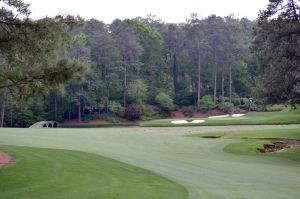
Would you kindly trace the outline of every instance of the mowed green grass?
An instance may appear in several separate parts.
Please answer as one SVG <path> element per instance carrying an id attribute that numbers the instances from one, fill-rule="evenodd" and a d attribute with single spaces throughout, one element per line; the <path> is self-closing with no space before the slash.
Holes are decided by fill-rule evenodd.
<path id="1" fill-rule="evenodd" d="M 234 153 L 225 149 L 232 144 L 244 143 L 243 139 L 235 136 L 243 132 L 249 133 L 271 131 L 275 130 L 294 131 L 293 129 L 300 129 L 300 125 L 246 125 L 242 126 L 218 126 L 214 127 L 208 126 L 168 128 L 157 127 L 153 128 L 117 128 L 95 129 L 0 129 L 0 144 L 6 145 L 25 146 L 45 148 L 75 150 L 101 155 L 130 165 L 150 171 L 181 185 L 188 191 L 187 197 L 191 199 L 208 198 L 247 198 L 251 199 L 272 198 L 300 198 L 300 161 L 292 159 L 267 155 L 251 155 L 249 151 Z M 225 135 L 232 134 L 232 139 L 203 139 L 198 136 L 210 134 L 221 134 Z M 21 171 L 13 175 L 22 175 Z M 153 198 L 164 198 L 155 195 Z M 131 199 L 140 197 L 127 197 Z M 91 172 L 89 168 L 85 172 Z M 193 137 L 188 135 L 199 135 Z M 18 195 L 19 191 L 14 193 Z"/>
<path id="2" fill-rule="evenodd" d="M 15 159 L 13 163 L 0 169 L 0 199 L 23 198 L 35 198 L 39 199 L 44 198 L 103 198 L 107 199 L 118 198 L 139 198 L 143 199 L 162 198 L 176 198 L 181 199 L 186 198 L 187 192 L 184 187 L 167 179 L 146 170 L 100 156 L 93 154 L 75 151 L 52 149 L 44 149 L 24 147 L 4 146 L 0 146 L 0 150 L 5 151 L 12 155 Z"/>
<path id="3" fill-rule="evenodd" d="M 264 140 L 264 138 L 274 138 L 291 139 L 300 140 L 300 128 L 290 129 L 282 129 L 278 129 L 268 130 L 248 131 L 242 132 L 238 134 L 233 134 L 232 136 L 228 135 L 226 137 L 239 138 L 244 138 L 244 142 L 227 145 L 224 149 L 225 151 L 237 154 L 259 155 L 264 156 L 269 156 L 285 158 L 293 160 L 300 162 L 300 145 L 288 149 L 284 149 L 283 151 L 272 153 L 262 154 L 258 152 L 257 148 L 262 148 L 264 144 L 270 144 L 273 142 L 269 140 Z"/>
<path id="4" fill-rule="evenodd" d="M 201 118 L 206 121 L 203 123 L 199 123 L 191 124 L 193 123 L 181 124 L 173 124 L 170 122 L 177 119 L 167 119 L 147 121 L 140 124 L 141 126 L 150 127 L 166 127 L 177 126 L 175 127 L 182 126 L 215 126 L 238 125 L 255 125 L 278 124 L 300 124 L 300 109 L 298 108 L 297 110 L 289 111 L 288 110 L 276 112 L 251 112 L 242 117 L 212 118 L 214 119 L 206 118 Z M 198 118 L 184 118 L 183 120 L 188 119 L 186 120 L 200 119 Z"/>

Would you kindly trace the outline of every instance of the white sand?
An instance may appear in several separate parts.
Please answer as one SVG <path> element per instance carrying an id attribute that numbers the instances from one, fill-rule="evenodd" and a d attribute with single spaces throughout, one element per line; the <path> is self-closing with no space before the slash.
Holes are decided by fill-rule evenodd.
<path id="1" fill-rule="evenodd" d="M 183 124 L 190 123 L 185 120 L 178 120 L 176 121 L 171 121 L 171 123 L 176 124 Z"/>
<path id="2" fill-rule="evenodd" d="M 231 116 L 228 114 L 226 115 L 213 116 L 207 117 L 211 119 L 216 118 L 225 118 Z"/>
<path id="3" fill-rule="evenodd" d="M 193 120 L 193 121 L 189 123 L 204 123 L 206 121 L 202 120 Z"/>
<path id="4" fill-rule="evenodd" d="M 241 117 L 245 115 L 246 114 L 233 114 L 232 117 Z"/>
<path id="5" fill-rule="evenodd" d="M 180 124 L 195 123 L 202 123 L 206 121 L 202 120 L 194 120 L 190 122 L 189 122 L 185 120 L 177 120 L 175 121 L 171 121 L 171 123 L 176 124 Z"/>

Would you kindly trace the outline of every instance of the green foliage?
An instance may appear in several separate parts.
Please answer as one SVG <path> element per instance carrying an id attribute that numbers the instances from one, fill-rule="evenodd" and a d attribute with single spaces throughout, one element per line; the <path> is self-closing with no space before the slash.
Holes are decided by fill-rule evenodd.
<path id="1" fill-rule="evenodd" d="M 144 115 L 142 117 L 141 115 L 141 120 L 144 121 L 148 121 L 152 120 L 152 117 Z"/>
<path id="2" fill-rule="evenodd" d="M 143 103 L 146 99 L 147 101 L 147 85 L 141 80 L 135 80 L 129 84 L 128 87 L 127 91 L 129 100 L 132 102 L 137 103 Z"/>
<path id="3" fill-rule="evenodd" d="M 212 97 L 210 95 L 206 95 L 202 97 L 200 103 L 200 107 L 203 109 L 207 109 L 205 110 L 209 109 L 217 107 L 216 106 L 214 102 L 213 101 Z"/>
<path id="4" fill-rule="evenodd" d="M 218 108 L 223 111 L 226 112 L 227 112 L 232 108 L 234 107 L 234 104 L 229 102 L 223 102 L 219 104 L 218 103 Z"/>
<path id="5" fill-rule="evenodd" d="M 172 100 L 170 96 L 164 93 L 159 93 L 155 98 L 155 100 L 158 105 L 163 111 L 168 111 L 166 112 L 173 110 L 174 108 L 173 100 Z"/>
<path id="6" fill-rule="evenodd" d="M 240 98 L 234 98 L 233 97 L 232 102 L 234 105 L 234 106 L 238 106 L 242 104 L 240 103 L 242 103 Z"/>
<path id="7" fill-rule="evenodd" d="M 0 32 L 0 53 L 1 60 L 0 75 L 0 89 L 5 88 L 9 89 L 11 94 L 20 97 L 25 97 L 40 92 L 44 92 L 51 88 L 63 83 L 73 78 L 76 74 L 80 74 L 84 72 L 84 65 L 76 60 L 62 59 L 58 55 L 59 50 L 63 51 L 67 49 L 71 42 L 71 37 L 67 32 L 71 25 L 79 22 L 79 18 L 75 18 L 70 16 L 65 17 L 59 16 L 55 18 L 45 18 L 34 21 L 28 18 L 30 13 L 28 6 L 20 1 L 9 1 L 2 1 L 6 6 L 1 8 L 2 17 Z"/>
<path id="8" fill-rule="evenodd" d="M 266 107 L 266 111 L 270 112 L 281 111 L 287 108 L 283 105 L 271 105 L 273 106 L 268 106 Z"/>
<path id="9" fill-rule="evenodd" d="M 293 0 L 270 0 L 267 9 L 260 12 L 259 16 L 258 25 L 255 30 L 255 36 L 252 47 L 258 62 L 258 73 L 256 93 L 257 97 L 264 98 L 267 102 L 274 103 L 281 103 L 285 102 L 290 103 L 296 103 L 300 102 L 299 85 L 299 67 L 300 63 L 299 54 L 299 46 L 300 8 L 299 1 Z"/>
<path id="10" fill-rule="evenodd" d="M 106 113 L 101 115 L 101 119 L 108 122 L 113 123 L 127 122 L 127 120 L 123 118 L 118 117 L 115 115 L 110 113 Z"/>
<path id="11" fill-rule="evenodd" d="M 239 61 L 238 64 L 238 66 L 234 68 L 233 73 L 233 85 L 235 92 L 239 93 L 240 96 L 243 97 L 249 96 L 251 93 L 251 88 L 253 87 L 253 83 L 249 74 L 249 68 L 246 62 L 244 61 Z"/>
<path id="12" fill-rule="evenodd" d="M 194 113 L 197 111 L 197 107 L 195 106 L 188 106 L 186 110 L 184 112 L 184 116 L 189 117 L 193 117 Z"/>
<path id="13" fill-rule="evenodd" d="M 114 101 L 110 101 L 108 107 L 110 112 L 120 117 L 123 117 L 125 113 L 125 108 L 123 107 L 122 106 L 119 102 Z"/>
<path id="14" fill-rule="evenodd" d="M 143 63 L 150 64 L 152 64 L 149 62 L 153 62 L 153 61 L 158 59 L 162 50 L 162 47 L 163 43 L 161 35 L 157 30 L 146 24 L 140 20 L 136 19 L 126 19 L 125 21 L 132 27 L 135 33 L 138 37 L 141 44 L 144 50 L 143 52 L 142 59 Z"/>

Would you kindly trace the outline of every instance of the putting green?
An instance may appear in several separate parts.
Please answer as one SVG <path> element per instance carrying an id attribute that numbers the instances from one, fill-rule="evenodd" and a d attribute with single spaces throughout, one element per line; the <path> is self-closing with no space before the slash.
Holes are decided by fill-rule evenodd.
<path id="1" fill-rule="evenodd" d="M 0 198 L 38 198 L 106 198 L 104 199 L 120 198 L 124 199 L 131 198 L 151 199 L 156 198 L 183 199 L 187 197 L 187 192 L 183 186 L 179 185 L 151 172 L 130 165 L 92 154 L 65 150 L 32 148 L 22 147 L 0 146 L 0 150 L 5 150 L 15 157 L 15 162 L 5 166 L 0 171 Z"/>
<path id="2" fill-rule="evenodd" d="M 126 163 L 149 170 L 180 184 L 184 186 L 188 191 L 188 198 L 194 199 L 205 198 L 259 198 L 300 198 L 300 162 L 278 157 L 250 155 L 228 153 L 223 150 L 226 145 L 244 142 L 240 139 L 204 139 L 197 137 L 188 137 L 185 135 L 196 134 L 203 135 L 219 133 L 228 133 L 237 134 L 241 132 L 257 131 L 279 129 L 300 129 L 300 125 L 281 125 L 269 126 L 263 125 L 255 126 L 194 127 L 162 128 L 158 127 L 154 128 L 120 128 L 98 129 L 0 129 L 0 144 L 39 147 L 76 150 L 98 154 Z"/>

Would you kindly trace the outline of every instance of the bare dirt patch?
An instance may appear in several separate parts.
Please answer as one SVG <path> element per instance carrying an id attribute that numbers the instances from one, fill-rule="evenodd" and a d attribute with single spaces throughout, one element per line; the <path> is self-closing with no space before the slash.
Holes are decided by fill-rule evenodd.
<path id="1" fill-rule="evenodd" d="M 226 114 L 225 112 L 218 109 L 210 109 L 212 110 L 208 110 L 206 114 L 206 115 L 211 116 L 223 115 Z"/>
<path id="2" fill-rule="evenodd" d="M 175 118 L 173 119 L 180 118 L 184 118 L 184 116 L 183 112 L 179 111 L 175 111 L 171 112 L 171 118 Z"/>
<path id="3" fill-rule="evenodd" d="M 0 151 L 0 165 L 5 164 L 7 164 L 12 160 L 11 155 L 10 157 L 7 153 Z"/>
<path id="4" fill-rule="evenodd" d="M 206 116 L 206 114 L 202 112 L 198 112 L 194 113 L 193 117 L 198 118 L 205 118 Z"/>
<path id="5" fill-rule="evenodd" d="M 272 141 L 272 144 L 264 144 L 262 148 L 257 148 L 258 151 L 262 153 L 267 153 L 279 151 L 293 147 L 297 145 L 300 145 L 300 141 L 299 140 L 283 139 L 275 139 L 273 143 Z"/>

